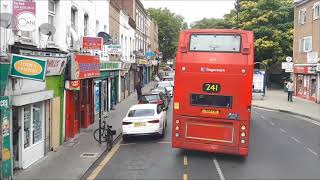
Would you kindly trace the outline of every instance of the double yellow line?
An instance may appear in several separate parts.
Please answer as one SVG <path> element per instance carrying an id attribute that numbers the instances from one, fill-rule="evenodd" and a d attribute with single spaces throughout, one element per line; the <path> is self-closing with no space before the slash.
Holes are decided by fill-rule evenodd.
<path id="1" fill-rule="evenodd" d="M 109 153 L 107 155 L 100 163 L 96 168 L 90 175 L 87 179 L 88 180 L 94 180 L 100 172 L 104 166 L 108 163 L 119 149 L 121 140 L 120 139 L 117 144 L 113 146 L 113 147 Z"/>

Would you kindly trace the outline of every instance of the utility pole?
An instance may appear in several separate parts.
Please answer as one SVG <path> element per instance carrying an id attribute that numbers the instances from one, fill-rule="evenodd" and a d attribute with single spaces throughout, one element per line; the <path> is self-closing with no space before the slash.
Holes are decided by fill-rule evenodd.
<path id="1" fill-rule="evenodd" d="M 237 26 L 239 29 L 240 25 L 239 15 L 240 11 L 240 0 L 236 0 L 235 4 L 234 5 L 236 10 L 237 18 Z"/>

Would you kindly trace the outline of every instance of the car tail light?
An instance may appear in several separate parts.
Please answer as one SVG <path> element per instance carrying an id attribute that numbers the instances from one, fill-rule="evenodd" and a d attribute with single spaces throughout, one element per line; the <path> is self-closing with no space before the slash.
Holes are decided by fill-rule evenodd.
<path id="1" fill-rule="evenodd" d="M 150 120 L 152 121 L 148 121 L 148 123 L 159 123 L 161 121 L 157 120 Z"/>
<path id="2" fill-rule="evenodd" d="M 128 125 L 132 124 L 132 122 L 122 122 L 122 125 Z"/>

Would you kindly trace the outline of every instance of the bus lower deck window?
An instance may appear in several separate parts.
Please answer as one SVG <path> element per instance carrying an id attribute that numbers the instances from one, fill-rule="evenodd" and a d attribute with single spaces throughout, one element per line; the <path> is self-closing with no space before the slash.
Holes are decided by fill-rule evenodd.
<path id="1" fill-rule="evenodd" d="M 190 99 L 191 105 L 194 106 L 207 106 L 216 107 L 227 108 L 231 108 L 232 106 L 232 96 L 213 95 L 197 94 L 191 94 Z"/>

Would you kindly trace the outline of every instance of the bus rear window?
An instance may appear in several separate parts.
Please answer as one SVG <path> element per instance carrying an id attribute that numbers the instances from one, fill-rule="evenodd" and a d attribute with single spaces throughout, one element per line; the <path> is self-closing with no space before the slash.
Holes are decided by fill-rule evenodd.
<path id="1" fill-rule="evenodd" d="M 191 94 L 190 99 L 191 99 L 190 102 L 192 106 L 205 106 L 216 107 L 227 108 L 231 108 L 232 106 L 232 96 L 211 95 L 200 94 Z"/>
<path id="2" fill-rule="evenodd" d="M 190 40 L 190 51 L 194 51 L 215 52 L 240 52 L 241 42 L 241 37 L 240 35 L 236 35 L 206 34 L 192 34 Z"/>

